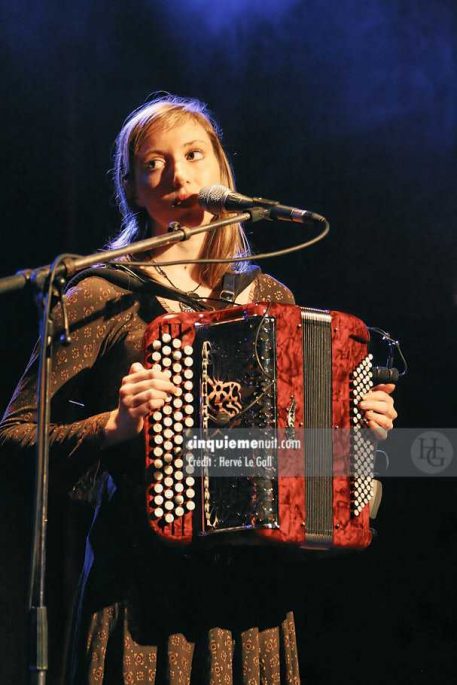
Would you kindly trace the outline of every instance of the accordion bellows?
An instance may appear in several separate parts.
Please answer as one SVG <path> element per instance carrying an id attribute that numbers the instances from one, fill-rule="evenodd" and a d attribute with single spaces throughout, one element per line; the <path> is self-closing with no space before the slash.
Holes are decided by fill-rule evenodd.
<path id="1" fill-rule="evenodd" d="M 146 417 L 144 430 L 146 453 L 145 475 L 147 516 L 154 532 L 175 543 L 187 544 L 209 540 L 227 544 L 280 544 L 315 549 L 338 547 L 361 548 L 370 544 L 369 504 L 372 494 L 374 446 L 356 405 L 371 386 L 371 357 L 368 353 L 369 333 L 364 323 L 353 315 L 271 303 L 257 303 L 209 312 L 187 312 L 163 315 L 149 324 L 144 337 L 145 365 L 165 371 L 179 388 L 177 397 L 169 398 L 162 408 Z M 278 437 L 274 448 L 261 451 L 266 468 L 243 473 L 213 469 L 214 462 L 225 463 L 222 453 L 205 454 L 205 439 L 252 433 Z M 243 456 L 251 465 L 260 454 L 258 448 Z M 286 436 L 294 445 L 294 449 L 277 447 Z M 188 447 L 197 433 L 200 438 L 198 451 Z"/>

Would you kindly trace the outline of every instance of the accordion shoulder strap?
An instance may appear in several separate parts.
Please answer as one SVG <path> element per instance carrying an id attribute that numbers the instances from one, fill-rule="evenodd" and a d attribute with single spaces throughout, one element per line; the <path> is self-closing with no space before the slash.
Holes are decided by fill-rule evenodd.
<path id="1" fill-rule="evenodd" d="M 255 278 L 260 274 L 260 267 L 256 266 L 251 266 L 246 272 L 240 272 L 230 271 L 224 274 L 223 278 L 221 294 L 220 293 L 221 298 L 229 301 L 234 302 L 237 296 L 250 285 Z"/>

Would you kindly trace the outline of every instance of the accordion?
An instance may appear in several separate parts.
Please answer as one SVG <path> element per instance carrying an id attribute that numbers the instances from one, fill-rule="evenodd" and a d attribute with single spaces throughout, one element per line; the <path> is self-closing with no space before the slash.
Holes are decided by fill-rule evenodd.
<path id="1" fill-rule="evenodd" d="M 172 542 L 186 544 L 209 541 L 232 544 L 281 544 L 313 549 L 362 548 L 370 544 L 369 505 L 372 495 L 375 446 L 357 404 L 372 385 L 371 356 L 368 352 L 369 334 L 364 322 L 349 314 L 274 303 L 255 303 L 211 312 L 185 312 L 160 316 L 148 325 L 144 337 L 145 366 L 165 371 L 177 388 L 177 396 L 169 397 L 161 409 L 147 416 L 144 428 L 146 460 L 145 467 L 146 507 L 149 523 L 155 533 Z M 224 449 L 235 444 L 234 459 Z M 230 436 L 241 436 L 242 456 L 237 441 Z"/>

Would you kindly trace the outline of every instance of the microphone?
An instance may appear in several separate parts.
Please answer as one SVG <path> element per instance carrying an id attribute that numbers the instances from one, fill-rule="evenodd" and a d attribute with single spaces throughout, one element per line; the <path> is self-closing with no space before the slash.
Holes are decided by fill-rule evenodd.
<path id="1" fill-rule="evenodd" d="M 312 221 L 326 222 L 326 219 L 320 215 L 310 211 L 282 205 L 278 202 L 258 197 L 248 197 L 229 189 L 229 188 L 219 184 L 214 184 L 201 189 L 198 196 L 198 202 L 205 209 L 214 214 L 218 214 L 225 210 L 234 211 L 241 211 L 255 207 L 262 207 L 269 210 L 269 218 L 279 220 L 293 222 L 302 224 Z"/>

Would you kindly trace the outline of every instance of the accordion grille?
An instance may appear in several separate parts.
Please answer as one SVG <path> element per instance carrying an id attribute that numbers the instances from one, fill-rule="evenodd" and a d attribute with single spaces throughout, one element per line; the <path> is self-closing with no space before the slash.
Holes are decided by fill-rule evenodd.
<path id="1" fill-rule="evenodd" d="M 303 350 L 305 447 L 306 499 L 306 535 L 309 543 L 321 544 L 331 542 L 333 529 L 333 456 L 331 430 L 332 420 L 332 375 L 330 359 L 332 354 L 331 315 L 320 310 L 302 309 Z"/>

